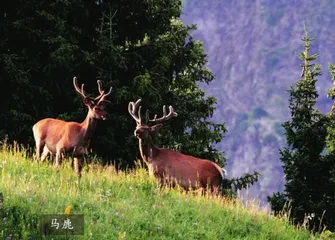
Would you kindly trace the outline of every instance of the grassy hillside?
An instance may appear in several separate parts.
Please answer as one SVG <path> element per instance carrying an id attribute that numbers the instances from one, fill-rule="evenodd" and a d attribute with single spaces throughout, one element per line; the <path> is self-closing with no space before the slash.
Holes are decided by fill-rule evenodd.
<path id="1" fill-rule="evenodd" d="M 293 227 L 284 219 L 275 218 L 258 209 L 253 203 L 244 208 L 240 203 L 209 197 L 186 194 L 176 190 L 159 189 L 155 183 L 147 174 L 146 170 L 140 167 L 134 171 L 118 172 L 112 167 L 86 167 L 82 179 L 78 182 L 68 162 L 59 172 L 45 164 L 41 165 L 26 158 L 26 151 L 17 149 L 0 150 L 0 191 L 3 195 L 3 205 L 0 211 L 0 239 L 43 239 L 39 234 L 38 226 L 39 214 L 63 214 L 66 206 L 71 205 L 72 209 L 71 214 L 85 214 L 85 235 L 67 239 L 95 239 L 98 240 L 109 239 L 233 239 L 309 239 L 310 235 L 307 231 Z M 66 239 L 58 236 L 52 239 Z"/>

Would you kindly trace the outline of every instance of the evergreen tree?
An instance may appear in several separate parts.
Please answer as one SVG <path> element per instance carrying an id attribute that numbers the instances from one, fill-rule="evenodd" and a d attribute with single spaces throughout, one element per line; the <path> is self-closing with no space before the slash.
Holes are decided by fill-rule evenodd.
<path id="1" fill-rule="evenodd" d="M 138 148 L 137 141 L 132 135 L 135 125 L 127 110 L 127 103 L 142 97 L 144 107 L 149 109 L 152 114 L 161 114 L 163 104 L 173 105 L 178 113 L 178 118 L 168 122 L 160 132 L 156 134 L 156 140 L 158 145 L 181 151 L 188 154 L 213 160 L 222 165 L 225 161 L 222 154 L 214 148 L 213 143 L 221 140 L 226 129 L 223 124 L 214 123 L 207 120 L 213 113 L 216 101 L 214 98 L 205 96 L 204 92 L 197 86 L 197 82 L 209 82 L 213 80 L 213 75 L 205 66 L 207 59 L 201 43 L 193 40 L 188 33 L 196 27 L 184 26 L 179 19 L 181 6 L 179 1 L 165 1 L 159 2 L 145 1 L 141 8 L 129 7 L 126 14 L 135 17 L 132 21 L 137 23 L 138 36 L 132 33 L 131 37 L 126 35 L 120 35 L 120 26 L 124 26 L 123 8 L 116 2 L 102 1 L 101 6 L 104 11 L 102 16 L 97 43 L 97 59 L 96 63 L 98 75 L 103 79 L 108 80 L 115 89 L 111 106 L 111 114 L 109 119 L 104 125 L 100 125 L 98 131 L 101 130 L 99 146 L 103 141 L 105 149 L 110 149 L 109 156 L 114 156 L 113 161 L 124 162 L 124 158 L 135 159 L 134 152 L 127 148 L 118 148 L 119 143 L 134 148 Z M 102 133 L 106 127 L 115 138 L 105 138 Z M 119 110 L 114 113 L 112 109 Z M 145 12 L 143 8 L 145 4 Z"/>
<path id="2" fill-rule="evenodd" d="M 289 106 L 291 113 L 291 120 L 284 123 L 287 145 L 284 149 L 280 150 L 280 160 L 282 161 L 286 180 L 285 189 L 285 193 L 276 193 L 268 199 L 273 210 L 277 213 L 282 210 L 286 211 L 290 210 L 290 217 L 295 223 L 306 224 L 312 229 L 320 230 L 324 224 L 333 229 L 335 212 L 334 206 L 335 200 L 334 182 L 335 176 L 335 163 L 333 154 L 329 154 L 325 151 L 327 132 L 330 122 L 328 116 L 320 113 L 315 107 L 316 100 L 318 95 L 315 85 L 317 81 L 316 77 L 320 75 L 320 67 L 313 62 L 318 58 L 318 54 L 310 54 L 311 42 L 313 41 L 305 28 L 305 34 L 302 39 L 304 42 L 304 51 L 298 56 L 302 61 L 302 77 L 297 83 L 295 89 L 291 88 L 289 91 L 290 95 Z"/>

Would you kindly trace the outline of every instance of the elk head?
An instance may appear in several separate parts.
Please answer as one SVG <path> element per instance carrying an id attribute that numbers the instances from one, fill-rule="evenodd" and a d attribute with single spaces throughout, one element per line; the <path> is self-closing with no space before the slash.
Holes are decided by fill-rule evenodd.
<path id="1" fill-rule="evenodd" d="M 166 107 L 164 104 L 163 109 L 163 116 L 159 118 L 157 118 L 157 113 L 152 120 L 151 118 L 150 120 L 149 114 L 149 110 L 146 111 L 146 123 L 142 123 L 141 110 L 141 106 L 139 106 L 141 99 L 139 99 L 134 103 L 135 102 L 130 102 L 128 106 L 128 110 L 131 116 L 133 117 L 137 124 L 134 134 L 138 139 L 145 140 L 150 136 L 151 132 L 158 131 L 163 125 L 161 123 L 173 117 L 177 117 L 178 114 L 175 112 L 172 106 L 169 106 L 169 112 L 167 115 L 166 111 Z M 138 107 L 138 112 L 136 116 L 136 110 Z"/>
<path id="2" fill-rule="evenodd" d="M 88 97 L 85 92 L 84 89 L 84 84 L 81 85 L 81 88 L 79 88 L 76 77 L 74 77 L 73 80 L 73 84 L 76 91 L 82 95 L 84 99 L 83 100 L 84 104 L 88 107 L 89 111 L 88 116 L 95 119 L 100 119 L 105 120 L 106 118 L 107 112 L 105 111 L 106 103 L 110 103 L 111 102 L 105 99 L 111 92 L 113 88 L 111 87 L 110 86 L 110 90 L 105 94 L 103 90 L 102 89 L 101 82 L 99 79 L 97 82 L 100 95 L 95 98 Z"/>

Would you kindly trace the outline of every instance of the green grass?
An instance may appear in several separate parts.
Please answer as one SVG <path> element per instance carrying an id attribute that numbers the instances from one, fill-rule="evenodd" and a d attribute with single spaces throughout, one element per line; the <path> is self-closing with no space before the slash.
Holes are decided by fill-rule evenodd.
<path id="1" fill-rule="evenodd" d="M 153 179 L 149 177 L 146 170 L 140 167 L 135 170 L 124 172 L 118 172 L 112 167 L 85 167 L 82 178 L 79 183 L 69 163 L 65 163 L 58 172 L 46 164 L 40 164 L 25 158 L 26 154 L 24 150 L 1 150 L 0 152 L 0 190 L 3 194 L 3 206 L 0 212 L 0 239 L 93 239 L 97 240 L 110 239 L 215 239 L 290 239 L 308 239 L 312 237 L 306 230 L 297 228 L 289 224 L 285 218 L 276 218 L 259 209 L 256 204 L 250 203 L 247 207 L 243 207 L 241 203 L 198 194 L 187 194 L 177 190 L 160 189 Z M 71 214 L 84 214 L 85 220 L 85 231 L 84 236 L 74 236 L 67 238 L 63 236 L 45 237 L 40 236 L 38 226 L 40 214 L 63 214 L 67 205 L 72 205 Z"/>

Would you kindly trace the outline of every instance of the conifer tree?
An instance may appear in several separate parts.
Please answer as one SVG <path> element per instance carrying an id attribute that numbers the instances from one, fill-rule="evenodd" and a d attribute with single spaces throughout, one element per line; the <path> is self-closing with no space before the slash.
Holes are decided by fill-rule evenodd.
<path id="1" fill-rule="evenodd" d="M 308 227 L 317 231 L 322 230 L 324 224 L 329 228 L 333 228 L 335 212 L 334 209 L 334 199 L 335 193 L 334 189 L 335 166 L 334 155 L 327 153 L 326 148 L 327 130 L 330 126 L 329 116 L 320 113 L 315 107 L 316 99 L 319 97 L 315 86 L 317 81 L 316 77 L 320 75 L 320 66 L 314 63 L 319 54 L 310 54 L 312 40 L 305 27 L 305 34 L 302 40 L 305 43 L 303 52 L 298 56 L 302 61 L 302 75 L 296 85 L 295 89 L 291 88 L 289 91 L 290 95 L 289 106 L 291 113 L 291 120 L 283 124 L 285 131 L 287 146 L 280 150 L 280 160 L 282 161 L 286 180 L 285 189 L 284 193 L 277 193 L 267 198 L 276 214 L 282 210 L 286 211 L 290 210 L 290 217 L 295 223 L 304 224 L 308 224 Z"/>

